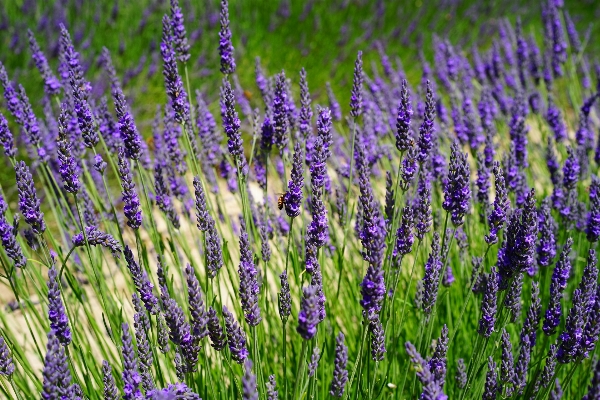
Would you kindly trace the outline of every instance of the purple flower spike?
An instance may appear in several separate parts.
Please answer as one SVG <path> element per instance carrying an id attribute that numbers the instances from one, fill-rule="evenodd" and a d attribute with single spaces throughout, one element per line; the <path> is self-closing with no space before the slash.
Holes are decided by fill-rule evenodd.
<path id="1" fill-rule="evenodd" d="M 16 268 L 22 268 L 26 266 L 27 260 L 20 245 L 17 240 L 18 230 L 18 215 L 14 214 L 13 219 L 14 217 L 13 225 L 9 224 L 6 218 L 5 214 L 8 207 L 2 195 L 0 193 L 0 240 L 8 257 L 13 261 Z"/>
<path id="2" fill-rule="evenodd" d="M 401 152 L 405 152 L 415 145 L 411 132 L 411 120 L 413 112 L 410 97 L 408 90 L 408 85 L 405 78 L 402 82 L 400 97 L 400 103 L 397 110 L 396 135 L 396 147 Z"/>
<path id="3" fill-rule="evenodd" d="M 288 96 L 286 88 L 286 79 L 285 74 L 283 71 L 276 76 L 272 107 L 274 132 L 273 133 L 273 143 L 276 144 L 281 153 L 286 148 L 289 140 L 288 133 L 288 129 L 289 125 L 287 104 L 288 100 Z"/>
<path id="4" fill-rule="evenodd" d="M 48 272 L 48 280 L 47 284 L 48 288 L 48 315 L 50 322 L 50 327 L 63 346 L 68 346 L 71 342 L 71 332 L 69 326 L 69 321 L 61 298 L 61 294 L 57 278 L 58 273 L 53 258 L 53 263 Z"/>
<path id="5" fill-rule="evenodd" d="M 356 119 L 358 117 L 362 114 L 363 101 L 362 97 L 363 76 L 362 51 L 358 51 L 357 58 L 355 62 L 353 84 L 351 95 L 350 105 L 351 111 L 350 113 L 352 117 Z"/>
<path id="6" fill-rule="evenodd" d="M 537 255 L 538 265 L 541 267 L 547 267 L 552 264 L 557 251 L 556 238 L 556 233 L 558 226 L 551 213 L 550 197 L 542 202 L 538 215 L 540 235 L 539 242 L 537 246 Z"/>
<path id="7" fill-rule="evenodd" d="M 42 400 L 48 400 L 61 399 L 64 394 L 70 394 L 70 387 L 71 375 L 67 357 L 65 353 L 65 349 L 59 341 L 53 330 L 48 333 L 47 352 L 44 361 L 44 366 L 42 372 L 43 382 L 41 396 Z"/>
<path id="8" fill-rule="evenodd" d="M 496 400 L 498 397 L 498 387 L 497 380 L 496 365 L 494 361 L 492 355 L 488 359 L 488 371 L 486 374 L 486 379 L 484 391 L 482 399 L 485 400 Z"/>
<path id="9" fill-rule="evenodd" d="M 329 108 L 331 111 L 332 116 L 333 120 L 337 121 L 341 121 L 342 117 L 342 114 L 340 105 L 336 98 L 334 93 L 329 82 L 327 82 L 326 85 L 327 94 L 329 106 Z"/>
<path id="10" fill-rule="evenodd" d="M 478 333 L 487 338 L 490 337 L 493 331 L 496 318 L 497 304 L 498 278 L 494 269 L 492 269 L 491 274 L 487 276 L 486 285 L 481 307 L 481 317 L 479 323 Z"/>
<path id="11" fill-rule="evenodd" d="M 57 142 L 58 151 L 59 169 L 60 174 L 63 180 L 65 190 L 70 193 L 77 194 L 81 188 L 81 184 L 78 177 L 78 166 L 76 161 L 72 154 L 72 142 L 68 135 L 68 119 L 70 119 L 70 114 L 66 111 L 67 105 L 63 103 L 61 106 L 61 112 L 59 118 L 59 134 Z"/>
<path id="12" fill-rule="evenodd" d="M 178 0 L 171 0 L 171 23 L 173 34 L 173 38 L 175 49 L 177 50 L 179 61 L 185 63 L 189 60 L 190 56 L 189 52 L 190 46 L 187 41 L 187 37 L 183 14 Z"/>
<path id="13" fill-rule="evenodd" d="M 555 105 L 553 101 L 553 97 L 549 94 L 548 101 L 547 111 L 545 117 L 551 129 L 554 134 L 555 141 L 560 142 L 564 141 L 567 137 L 567 129 L 562 117 L 560 109 Z"/>
<path id="14" fill-rule="evenodd" d="M 12 158 L 16 155 L 16 149 L 14 143 L 14 139 L 12 134 L 9 128 L 8 123 L 4 116 L 0 112 L 0 144 L 4 149 L 4 153 L 7 157 Z"/>
<path id="15" fill-rule="evenodd" d="M 302 202 L 303 196 L 304 179 L 303 174 L 304 158 L 303 149 L 300 142 L 296 142 L 294 149 L 293 161 L 291 174 L 291 178 L 288 182 L 288 189 L 285 194 L 284 201 L 286 212 L 290 218 L 294 218 L 300 215 L 300 207 Z"/>
<path id="16" fill-rule="evenodd" d="M 135 287 L 148 312 L 154 315 L 158 314 L 158 300 L 153 291 L 153 285 L 150 281 L 146 273 L 135 260 L 132 252 L 129 246 L 125 246 L 124 253 L 125 259 Z"/>
<path id="17" fill-rule="evenodd" d="M 573 190 L 576 186 L 579 179 L 580 171 L 580 167 L 578 159 L 575 150 L 571 147 L 567 147 L 568 156 L 564 163 L 563 170 L 563 186 L 568 190 Z"/>
<path id="18" fill-rule="evenodd" d="M 420 127 L 418 140 L 419 154 L 418 159 L 421 164 L 425 163 L 429 157 L 429 154 L 433 146 L 434 121 L 436 108 L 435 107 L 435 101 L 430 81 L 428 79 L 426 86 L 426 101 L 424 119 Z"/>
<path id="19" fill-rule="evenodd" d="M 247 175 L 248 171 L 248 167 L 245 156 L 243 147 L 243 143 L 240 130 L 241 122 L 235 108 L 235 98 L 233 90 L 228 80 L 223 79 L 220 101 L 221 105 L 221 114 L 223 122 L 223 128 L 228 138 L 227 147 L 236 164 L 235 164 L 243 175 Z"/>
<path id="20" fill-rule="evenodd" d="M 395 253 L 403 255 L 409 254 L 412 249 L 412 246 L 414 242 L 414 237 L 413 233 L 414 221 L 413 209 L 409 206 L 405 206 L 402 211 L 402 219 L 401 224 L 397 231 L 396 236 L 396 242 Z"/>
<path id="21" fill-rule="evenodd" d="M 259 288 L 258 279 L 258 272 L 255 267 L 251 248 L 245 227 L 242 227 L 242 231 L 240 237 L 240 262 L 238 271 L 240 282 L 239 294 L 246 321 L 252 327 L 256 326 L 260 323 L 261 319 L 260 311 L 258 303 Z"/>
<path id="22" fill-rule="evenodd" d="M 459 144 L 455 141 L 452 146 L 450 162 L 450 167 L 448 177 L 448 182 L 444 190 L 444 198 L 443 207 L 447 212 L 451 213 L 451 218 L 452 222 L 455 226 L 459 226 L 463 224 L 463 218 L 470 208 L 469 202 L 471 195 L 469 180 L 470 174 L 470 170 L 466 154 L 460 151 Z"/>
<path id="23" fill-rule="evenodd" d="M 31 227 L 34 233 L 39 235 L 43 234 L 46 229 L 43 212 L 40 211 L 40 206 L 41 202 L 37 195 L 32 176 L 29 168 L 24 161 L 18 161 L 15 166 L 17 187 L 19 195 L 19 208 L 25 220 Z"/>
<path id="24" fill-rule="evenodd" d="M 137 229 L 141 226 L 142 220 L 141 206 L 140 202 L 129 166 L 129 162 L 125 157 L 125 152 L 123 148 L 119 148 L 118 155 L 118 168 L 121 181 L 122 192 L 122 196 L 124 204 L 124 213 L 128 220 L 126 224 L 133 229 Z"/>
<path id="25" fill-rule="evenodd" d="M 32 31 L 28 29 L 27 33 L 28 35 L 30 48 L 34 62 L 44 80 L 46 94 L 50 97 L 60 94 L 61 84 L 52 71 L 48 64 L 46 57 L 40 48 Z"/>
<path id="26" fill-rule="evenodd" d="M 344 334 L 341 331 L 336 338 L 335 357 L 333 376 L 329 393 L 335 397 L 343 397 L 345 386 L 348 380 L 348 372 L 346 368 L 348 360 L 348 349 L 344 342 L 345 340 Z"/>
<path id="27" fill-rule="evenodd" d="M 228 0 L 221 0 L 220 22 L 221 26 L 219 33 L 219 40 L 220 68 L 221 72 L 226 75 L 230 75 L 235 72 L 236 66 L 234 56 L 234 48 L 232 44 L 232 36 L 230 28 L 230 23 L 228 9 Z"/>
<path id="28" fill-rule="evenodd" d="M 138 371 L 137 360 L 135 349 L 129 329 L 129 325 L 126 323 L 122 323 L 122 339 L 123 371 L 122 376 L 124 385 L 123 392 L 124 390 L 124 395 L 123 399 L 128 400 L 133 400 L 141 398 L 141 392 L 139 388 L 141 381 L 141 377 Z"/>
<path id="29" fill-rule="evenodd" d="M 163 18 L 163 30 L 160 48 L 163 61 L 163 73 L 166 91 L 170 100 L 170 104 L 174 112 L 175 122 L 182 124 L 186 123 L 189 119 L 189 106 L 188 97 L 184 85 L 177 68 L 177 63 L 174 45 L 177 45 L 171 33 L 171 23 L 175 24 L 166 14 Z"/>
<path id="30" fill-rule="evenodd" d="M 569 237 L 561 253 L 560 258 L 557 262 L 552 275 L 552 279 L 550 285 L 550 302 L 546 311 L 543 327 L 543 331 L 548 335 L 554 334 L 560 323 L 562 313 L 561 302 L 562 297 L 567 285 L 567 280 L 571 270 L 571 262 L 569 258 L 569 254 L 572 246 L 573 240 Z"/>
<path id="31" fill-rule="evenodd" d="M 425 265 L 425 273 L 422 282 L 423 288 L 422 309 L 428 317 L 431 313 L 436 302 L 438 293 L 442 264 L 441 258 L 440 238 L 438 233 L 434 232 L 430 255 Z"/>
<path id="32" fill-rule="evenodd" d="M 288 272 L 284 271 L 280 274 L 281 290 L 278 296 L 279 314 L 282 321 L 285 324 L 291 313 L 291 304 L 290 287 L 288 281 L 287 273 Z"/>
<path id="33" fill-rule="evenodd" d="M 239 364 L 243 364 L 244 360 L 248 357 L 249 353 L 246 344 L 246 336 L 242 329 L 238 324 L 231 312 L 223 305 L 223 313 L 225 321 L 225 325 L 227 334 L 227 343 L 231 353 L 232 359 Z"/>
<path id="34" fill-rule="evenodd" d="M 488 223 L 490 227 L 490 233 L 483 238 L 489 245 L 497 243 L 498 239 L 498 233 L 506 221 L 506 217 L 510 204 L 504 178 L 504 174 L 499 162 L 494 162 L 493 171 L 495 178 L 495 192 L 496 192 L 492 211 L 488 217 Z"/>
<path id="35" fill-rule="evenodd" d="M 85 237 L 87 237 L 87 242 L 89 245 L 96 246 L 100 245 L 110 250 L 113 255 L 119 259 L 122 248 L 120 244 L 112 235 L 103 232 L 94 226 L 85 226 L 85 231 L 86 235 L 84 236 L 83 232 L 76 234 L 72 237 L 72 242 L 74 247 L 81 247 L 85 245 Z"/>
<path id="36" fill-rule="evenodd" d="M 443 390 L 436 380 L 435 377 L 428 364 L 419 353 L 413 344 L 409 342 L 406 342 L 405 347 L 416 372 L 418 378 L 422 385 L 423 389 L 420 399 L 443 400 L 447 400 L 448 398 L 443 392 Z"/>
<path id="37" fill-rule="evenodd" d="M 600 180 L 597 176 L 592 176 L 592 181 L 589 190 L 590 206 L 590 210 L 587 219 L 586 235 L 588 240 L 593 243 L 598 241 L 600 237 Z"/>
<path id="38" fill-rule="evenodd" d="M 244 363 L 244 374 L 242 380 L 242 396 L 243 400 L 258 400 L 259 396 L 257 387 L 256 376 L 252 371 L 253 365 L 252 361 L 250 359 L 246 359 Z"/>
<path id="39" fill-rule="evenodd" d="M 305 141 L 311 132 L 312 128 L 312 118 L 313 114 L 306 72 L 303 67 L 300 72 L 300 97 L 301 107 L 299 117 L 299 130 L 302 136 Z"/>
<path id="40" fill-rule="evenodd" d="M 315 335 L 317 331 L 317 325 L 319 322 L 319 308 L 318 303 L 319 299 L 318 292 L 318 287 L 313 285 L 303 288 L 303 295 L 300 306 L 300 311 L 298 315 L 298 322 L 297 331 L 303 339 L 308 340 L 312 339 Z"/>

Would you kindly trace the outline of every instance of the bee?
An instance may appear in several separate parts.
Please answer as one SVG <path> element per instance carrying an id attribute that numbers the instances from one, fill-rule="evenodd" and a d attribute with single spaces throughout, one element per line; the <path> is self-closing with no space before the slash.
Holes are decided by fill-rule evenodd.
<path id="1" fill-rule="evenodd" d="M 277 203 L 278 205 L 278 209 L 281 210 L 282 210 L 285 204 L 284 201 L 285 201 L 285 197 L 286 193 L 277 193 L 278 197 Z"/>

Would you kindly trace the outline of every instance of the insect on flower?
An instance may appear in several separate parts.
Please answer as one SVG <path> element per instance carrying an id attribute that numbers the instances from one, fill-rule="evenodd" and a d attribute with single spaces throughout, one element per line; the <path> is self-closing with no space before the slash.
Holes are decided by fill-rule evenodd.
<path id="1" fill-rule="evenodd" d="M 278 209 L 281 210 L 282 210 L 285 204 L 285 198 L 286 192 L 282 193 L 276 193 L 276 194 L 278 197 L 277 203 L 278 205 Z"/>

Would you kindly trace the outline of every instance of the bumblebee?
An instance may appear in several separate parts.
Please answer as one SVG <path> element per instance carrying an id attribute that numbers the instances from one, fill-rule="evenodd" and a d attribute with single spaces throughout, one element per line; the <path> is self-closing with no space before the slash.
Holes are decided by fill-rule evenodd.
<path id="1" fill-rule="evenodd" d="M 278 197 L 277 203 L 278 205 L 278 209 L 281 210 L 282 210 L 285 204 L 285 194 L 287 193 L 277 193 Z"/>

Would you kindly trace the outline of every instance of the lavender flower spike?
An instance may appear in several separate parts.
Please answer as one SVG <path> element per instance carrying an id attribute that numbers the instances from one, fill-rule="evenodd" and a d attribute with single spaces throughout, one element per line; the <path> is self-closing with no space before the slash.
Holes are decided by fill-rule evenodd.
<path id="1" fill-rule="evenodd" d="M 12 217 L 14 218 L 13 225 L 9 224 L 6 218 L 5 213 L 8 208 L 3 196 L 0 193 L 0 241 L 8 257 L 13 261 L 16 268 L 22 268 L 26 266 L 27 260 L 20 245 L 17 240 L 18 230 L 18 215 L 16 214 Z"/>
<path id="2" fill-rule="evenodd" d="M 490 337 L 493 331 L 496 319 L 497 305 L 498 279 L 495 271 L 494 270 L 487 276 L 486 285 L 481 307 L 481 317 L 479 323 L 478 333 L 487 338 Z"/>
<path id="3" fill-rule="evenodd" d="M 123 367 L 123 371 L 122 376 L 124 384 L 124 393 L 123 400 L 133 400 L 141 398 L 141 392 L 139 388 L 141 381 L 141 377 L 138 371 L 134 345 L 132 342 L 132 337 L 129 330 L 129 325 L 126 323 L 122 323 L 122 345 Z"/>
<path id="4" fill-rule="evenodd" d="M 260 311 L 258 303 L 259 290 L 258 277 L 258 272 L 255 266 L 247 232 L 243 226 L 240 238 L 240 262 L 238 272 L 240 280 L 239 296 L 240 296 L 242 308 L 247 323 L 252 327 L 256 326 L 260 323 L 261 319 Z"/>
<path id="5" fill-rule="evenodd" d="M 318 293 L 318 287 L 314 285 L 310 285 L 303 289 L 303 295 L 300 306 L 300 311 L 298 317 L 298 325 L 297 330 L 303 339 L 308 340 L 312 339 L 315 335 L 317 331 L 317 325 L 319 322 L 319 309 L 318 302 L 319 298 Z"/>
<path id="6" fill-rule="evenodd" d="M 589 196 L 590 210 L 587 219 L 587 223 L 586 232 L 587 238 L 590 242 L 594 243 L 598 241 L 600 237 L 600 178 L 592 175 L 592 181 L 589 190 Z"/>
<path id="7" fill-rule="evenodd" d="M 3 337 L 0 335 L 0 375 L 10 377 L 13 373 L 15 368 L 11 354 L 9 350 Z"/>
<path id="8" fill-rule="evenodd" d="M 444 198 L 443 207 L 447 212 L 451 213 L 451 218 L 452 222 L 455 226 L 459 226 L 463 224 L 463 218 L 470 208 L 469 202 L 471 197 L 470 182 L 469 184 L 470 171 L 466 153 L 461 152 L 457 140 L 452 145 L 448 178 L 448 182 L 444 190 Z"/>
<path id="9" fill-rule="evenodd" d="M 193 337 L 198 341 L 208 336 L 208 317 L 202 297 L 202 294 L 198 280 L 195 274 L 194 268 L 190 264 L 186 264 L 185 273 L 188 291 L 188 303 L 191 319 L 190 317 L 191 332 Z"/>
<path id="10" fill-rule="evenodd" d="M 41 202 L 37 195 L 32 176 L 29 168 L 24 161 L 20 161 L 15 164 L 16 179 L 19 196 L 19 208 L 24 217 L 25 221 L 30 225 L 34 233 L 39 235 L 43 234 L 46 229 L 43 212 L 40 211 L 40 206 Z"/>
<path id="11" fill-rule="evenodd" d="M 208 312 L 208 328 L 211 345 L 216 351 L 221 351 L 225 347 L 226 341 L 226 336 L 220 323 L 217 315 L 215 310 L 211 307 L 209 307 Z"/>
<path id="12" fill-rule="evenodd" d="M 336 338 L 335 357 L 333 376 L 329 392 L 331 396 L 338 397 L 343 397 L 345 386 L 348 380 L 348 372 L 346 368 L 348 360 L 348 349 L 344 342 L 345 340 L 344 334 L 341 331 Z"/>
<path id="13" fill-rule="evenodd" d="M 16 150 L 13 136 L 9 128 L 8 123 L 4 116 L 0 112 L 0 143 L 4 149 L 4 153 L 7 157 L 12 158 L 16 155 Z"/>
<path id="14" fill-rule="evenodd" d="M 358 51 L 357 57 L 355 62 L 353 84 L 351 95 L 350 105 L 351 111 L 350 113 L 353 118 L 358 118 L 362 113 L 363 102 L 362 98 L 363 74 L 362 51 Z"/>
<path id="15" fill-rule="evenodd" d="M 265 383 L 267 390 L 266 389 L 267 400 L 278 400 L 278 396 L 279 396 L 276 385 L 275 376 L 271 374 L 268 378 L 268 382 Z"/>
<path id="16" fill-rule="evenodd" d="M 48 333 L 47 352 L 44 361 L 44 366 L 42 372 L 43 379 L 41 397 L 44 400 L 62 399 L 64 394 L 68 394 L 70 386 L 71 376 L 67 359 L 64 348 L 60 343 L 53 330 Z"/>
<path id="17" fill-rule="evenodd" d="M 436 108 L 434 96 L 431 86 L 431 83 L 427 79 L 426 88 L 426 101 L 424 118 L 419 130 L 419 135 L 418 142 L 419 152 L 418 159 L 421 164 L 425 163 L 429 157 L 433 144 L 434 122 Z"/>
<path id="18" fill-rule="evenodd" d="M 115 106 L 116 116 L 118 120 L 118 128 L 120 136 L 123 142 L 124 154 L 130 159 L 135 161 L 139 160 L 142 155 L 142 142 L 132 115 L 121 88 L 117 85 L 113 85 L 113 89 L 112 92 Z"/>
<path id="19" fill-rule="evenodd" d="M 103 395 L 105 400 L 119 400 L 119 394 L 114 377 L 112 374 L 112 369 L 107 360 L 103 360 L 102 364 L 103 386 Z"/>
<path id="20" fill-rule="evenodd" d="M 230 75 L 235 72 L 236 66 L 234 56 L 234 49 L 231 38 L 232 38 L 230 27 L 228 8 L 228 0 L 221 0 L 220 21 L 221 26 L 219 34 L 219 43 L 220 65 L 221 63 L 220 71 L 226 75 Z"/>
<path id="21" fill-rule="evenodd" d="M 287 277 L 287 273 L 285 270 L 280 274 L 281 290 L 278 296 L 279 312 L 281 320 L 285 324 L 291 313 L 291 303 L 290 288 Z"/>
<path id="22" fill-rule="evenodd" d="M 484 237 L 487 244 L 491 245 L 497 243 L 498 239 L 497 235 L 499 231 L 503 226 L 506 221 L 506 217 L 510 204 L 505 184 L 503 168 L 502 170 L 500 163 L 496 161 L 493 166 L 493 171 L 495 178 L 495 197 L 492 211 L 488 217 L 488 223 L 490 227 L 490 233 Z"/>
<path id="23" fill-rule="evenodd" d="M 150 281 L 146 273 L 135 260 L 131 249 L 126 245 L 124 250 L 124 254 L 128 269 L 129 269 L 135 287 L 138 292 L 140 297 L 146 308 L 151 314 L 155 315 L 159 312 L 158 301 L 153 291 L 153 285 Z"/>
<path id="24" fill-rule="evenodd" d="M 259 396 L 257 387 L 256 376 L 252 371 L 253 364 L 250 359 L 246 359 L 244 363 L 244 374 L 242 380 L 242 400 L 258 400 Z"/>
<path id="25" fill-rule="evenodd" d="M 36 66 L 44 79 L 45 89 L 46 94 L 50 97 L 60 94 L 61 84 L 54 74 L 49 66 L 46 58 L 44 54 L 41 50 L 32 31 L 28 29 L 27 34 L 28 34 L 30 49 L 32 53 L 32 57 Z"/>
<path id="26" fill-rule="evenodd" d="M 430 254 L 425 266 L 425 274 L 423 279 L 422 304 L 422 308 L 425 314 L 428 316 L 430 315 L 436 302 L 442 266 L 440 251 L 440 238 L 438 233 L 434 231 L 434 234 Z"/>
<path id="27" fill-rule="evenodd" d="M 243 175 L 247 175 L 248 169 L 243 147 L 243 143 L 240 131 L 241 122 L 235 109 L 235 96 L 230 83 L 225 79 L 223 79 L 220 98 L 221 106 L 221 114 L 223 122 L 223 127 L 228 139 L 227 145 L 229 152 L 233 158 L 237 167 Z"/>
<path id="28" fill-rule="evenodd" d="M 498 396 L 498 389 L 497 380 L 496 365 L 491 355 L 488 360 L 488 371 L 486 377 L 485 387 L 482 399 L 485 400 L 496 400 Z"/>
<path id="29" fill-rule="evenodd" d="M 290 218 L 294 218 L 300 215 L 300 207 L 302 202 L 303 196 L 304 179 L 303 174 L 304 158 L 303 149 L 301 144 L 298 140 L 294 147 L 293 163 L 292 165 L 291 178 L 288 182 L 288 189 L 285 194 L 284 201 L 286 212 Z"/>
<path id="30" fill-rule="evenodd" d="M 301 107 L 299 117 L 299 130 L 302 135 L 305 141 L 311 132 L 312 125 L 311 125 L 313 113 L 311 103 L 311 99 L 308 86 L 306 72 L 303 67 L 300 72 L 300 84 L 301 92 L 300 97 Z"/>
<path id="31" fill-rule="evenodd" d="M 171 26 L 172 22 L 166 14 L 163 18 L 163 35 L 160 47 L 163 63 L 163 73 L 166 91 L 170 99 L 171 106 L 174 112 L 175 122 L 183 124 L 189 120 L 189 104 L 187 94 L 182 80 L 178 71 L 175 51 L 173 47 L 175 45 L 171 32 Z"/>
<path id="32" fill-rule="evenodd" d="M 428 364 L 419 353 L 413 344 L 409 342 L 406 342 L 405 347 L 412 364 L 414 365 L 417 376 L 422 385 L 423 389 L 420 399 L 443 400 L 447 400 L 448 398 L 443 392 L 443 388 L 439 385 L 430 369 Z"/>
<path id="33" fill-rule="evenodd" d="M 118 155 L 118 168 L 121 181 L 123 202 L 125 203 L 123 211 L 128 220 L 126 224 L 133 229 L 137 229 L 141 226 L 142 220 L 141 206 L 140 202 L 129 166 L 129 162 L 125 156 L 125 152 L 123 148 L 119 148 Z"/>
<path id="34" fill-rule="evenodd" d="M 551 335 L 555 333 L 558 326 L 559 326 L 562 313 L 561 302 L 563 295 L 563 293 L 567 286 L 567 282 L 571 269 L 571 262 L 569 256 L 573 242 L 572 238 L 568 238 L 554 269 L 550 285 L 550 302 L 545 314 L 545 318 L 543 326 L 543 330 L 547 335 Z"/>
<path id="35" fill-rule="evenodd" d="M 227 336 L 227 343 L 230 350 L 232 359 L 237 363 L 242 364 L 249 354 L 246 344 L 246 336 L 242 329 L 235 320 L 231 312 L 223 305 L 223 311 Z"/>
<path id="36" fill-rule="evenodd" d="M 187 41 L 187 37 L 183 14 L 178 0 L 171 0 L 171 25 L 173 33 L 173 40 L 175 48 L 177 51 L 179 61 L 185 63 L 189 60 L 190 56 L 189 52 L 190 46 Z"/>
<path id="37" fill-rule="evenodd" d="M 277 145 L 281 153 L 286 148 L 289 140 L 288 135 L 288 130 L 289 124 L 287 112 L 288 112 L 287 105 L 288 101 L 287 97 L 286 82 L 285 74 L 282 70 L 275 78 L 275 86 L 273 95 L 272 106 L 274 133 L 273 131 L 273 144 Z"/>
<path id="38" fill-rule="evenodd" d="M 89 245 L 95 246 L 99 245 L 109 249 L 114 257 L 119 258 L 122 251 L 122 248 L 120 244 L 112 235 L 103 232 L 94 226 L 86 226 L 85 229 L 85 238 L 82 231 L 72 237 L 72 242 L 74 247 L 81 247 L 85 245 L 85 239 L 86 236 Z"/>
<path id="39" fill-rule="evenodd" d="M 406 79 L 403 79 L 401 88 L 400 99 L 400 103 L 398 107 L 396 127 L 397 128 L 396 135 L 396 146 L 399 151 L 403 153 L 410 149 L 415 144 L 411 132 L 411 119 L 413 112 L 411 104 L 410 96 L 408 92 L 408 85 Z"/>

